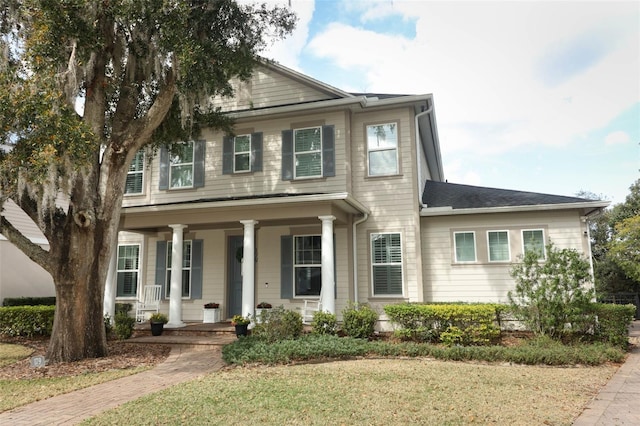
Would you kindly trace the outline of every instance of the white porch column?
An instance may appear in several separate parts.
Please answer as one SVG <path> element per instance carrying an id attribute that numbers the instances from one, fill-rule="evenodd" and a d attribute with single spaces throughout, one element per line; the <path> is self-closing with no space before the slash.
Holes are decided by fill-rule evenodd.
<path id="1" fill-rule="evenodd" d="M 244 226 L 243 250 L 242 271 L 242 315 L 253 318 L 255 313 L 255 225 L 259 222 L 254 220 L 244 220 L 240 221 Z"/>
<path id="2" fill-rule="evenodd" d="M 178 328 L 186 325 L 182 320 L 182 283 L 183 251 L 183 229 L 187 226 L 180 224 L 169 225 L 173 230 L 172 240 L 170 294 L 169 307 L 169 322 L 164 326 L 168 328 Z"/>
<path id="3" fill-rule="evenodd" d="M 322 222 L 321 251 L 321 273 L 322 279 L 321 283 L 322 289 L 322 310 L 335 315 L 335 296 L 334 251 L 333 222 L 336 218 L 331 215 L 318 217 Z"/>
<path id="4" fill-rule="evenodd" d="M 116 240 L 112 250 L 109 266 L 108 267 L 105 285 L 105 289 L 103 303 L 103 316 L 107 315 L 111 318 L 111 322 L 113 325 L 115 318 L 115 304 L 117 289 L 117 267 L 118 245 Z"/>

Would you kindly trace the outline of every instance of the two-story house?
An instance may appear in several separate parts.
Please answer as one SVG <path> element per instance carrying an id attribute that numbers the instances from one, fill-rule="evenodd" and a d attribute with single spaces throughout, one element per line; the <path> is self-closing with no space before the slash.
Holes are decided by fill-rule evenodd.
<path id="1" fill-rule="evenodd" d="M 295 310 L 307 299 L 320 298 L 323 310 L 339 314 L 349 301 L 366 302 L 376 308 L 403 301 L 506 301 L 506 293 L 515 286 L 508 273 L 510 265 L 526 250 L 537 250 L 544 259 L 544 244 L 550 239 L 560 247 L 573 247 L 590 257 L 587 218 L 608 204 L 576 198 L 449 184 L 444 178 L 432 95 L 391 95 L 347 93 L 279 65 L 265 64 L 258 68 L 249 82 L 236 84 L 236 98 L 218 102 L 235 120 L 234 136 L 206 129 L 199 140 L 183 142 L 179 148 L 149 156 L 140 151 L 130 168 L 121 219 L 119 242 L 110 271 L 104 308 L 108 313 L 115 301 L 133 301 L 146 284 L 162 285 L 161 310 L 169 314 L 169 326 L 179 327 L 186 321 L 201 321 L 203 303 L 220 302 L 224 317 L 253 314 L 257 303 L 263 301 Z"/>

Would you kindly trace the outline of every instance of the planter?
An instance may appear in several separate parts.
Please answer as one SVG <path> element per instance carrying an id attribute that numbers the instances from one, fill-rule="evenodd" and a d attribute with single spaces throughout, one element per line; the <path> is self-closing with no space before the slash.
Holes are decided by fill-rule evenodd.
<path id="1" fill-rule="evenodd" d="M 269 311 L 272 309 L 270 308 L 256 308 L 255 317 L 255 322 L 257 323 L 261 323 L 262 318 L 262 312 L 265 311 Z"/>
<path id="2" fill-rule="evenodd" d="M 216 323 L 220 322 L 220 309 L 218 308 L 206 308 L 204 309 L 203 310 L 203 323 Z"/>
<path id="3" fill-rule="evenodd" d="M 248 324 L 236 324 L 235 327 L 235 332 L 237 337 L 246 336 L 248 335 Z"/>
<path id="4" fill-rule="evenodd" d="M 164 323 L 162 322 L 151 322 L 150 324 L 152 336 L 159 336 L 161 335 L 163 331 Z"/>

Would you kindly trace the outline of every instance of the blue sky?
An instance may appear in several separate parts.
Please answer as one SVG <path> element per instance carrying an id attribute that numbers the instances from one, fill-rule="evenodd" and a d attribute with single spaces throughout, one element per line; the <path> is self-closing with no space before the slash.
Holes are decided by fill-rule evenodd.
<path id="1" fill-rule="evenodd" d="M 290 0 L 299 18 L 298 26 L 291 36 L 271 47 L 264 55 L 292 68 L 345 91 L 414 94 L 433 93 L 445 175 L 449 182 L 566 195 L 585 190 L 601 195 L 615 203 L 623 202 L 630 186 L 640 175 L 640 1 L 537 1 L 380 1 Z"/>

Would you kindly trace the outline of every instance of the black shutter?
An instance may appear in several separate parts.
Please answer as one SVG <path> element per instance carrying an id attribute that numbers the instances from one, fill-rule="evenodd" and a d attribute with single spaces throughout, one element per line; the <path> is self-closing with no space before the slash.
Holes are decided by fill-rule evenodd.
<path id="1" fill-rule="evenodd" d="M 282 130 L 282 180 L 293 180 L 293 168 L 294 164 L 293 157 L 293 130 Z"/>
<path id="2" fill-rule="evenodd" d="M 283 235 L 281 238 L 281 299 L 289 299 L 293 298 L 293 236 L 289 235 Z"/>
<path id="3" fill-rule="evenodd" d="M 193 188 L 204 187 L 205 173 L 205 155 L 206 141 L 203 140 L 193 141 L 194 153 L 194 171 Z"/>
<path id="4" fill-rule="evenodd" d="M 257 172 L 262 171 L 263 143 L 263 136 L 262 132 L 251 133 L 251 172 Z"/>
<path id="5" fill-rule="evenodd" d="M 234 160 L 233 156 L 234 152 L 233 145 L 234 138 L 230 136 L 224 136 L 223 139 L 223 169 L 222 174 L 232 174 L 234 169 L 233 164 L 233 160 Z"/>
<path id="6" fill-rule="evenodd" d="M 161 240 L 163 241 L 157 241 L 156 248 L 156 271 L 155 284 L 161 285 L 161 297 L 163 298 L 165 294 L 166 276 L 167 245 L 167 241 Z"/>
<path id="7" fill-rule="evenodd" d="M 202 299 L 203 275 L 203 239 L 198 239 L 196 240 L 192 240 L 192 249 L 191 253 L 192 257 L 191 262 L 191 299 Z"/>
<path id="8" fill-rule="evenodd" d="M 333 125 L 322 126 L 322 139 L 323 161 L 323 177 L 330 177 L 335 176 L 335 133 Z"/>
<path id="9" fill-rule="evenodd" d="M 166 147 L 160 147 L 159 170 L 159 190 L 167 190 L 169 185 L 169 155 L 168 151 Z"/>

